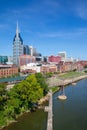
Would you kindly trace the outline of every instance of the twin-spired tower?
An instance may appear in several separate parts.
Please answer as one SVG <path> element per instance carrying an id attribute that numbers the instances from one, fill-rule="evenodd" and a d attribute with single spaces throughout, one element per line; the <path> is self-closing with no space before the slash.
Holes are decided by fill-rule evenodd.
<path id="1" fill-rule="evenodd" d="M 20 35 L 19 28 L 18 29 L 18 24 L 17 22 L 16 33 L 13 40 L 13 64 L 17 64 L 15 65 L 19 66 L 19 56 L 23 54 L 23 41 Z"/>

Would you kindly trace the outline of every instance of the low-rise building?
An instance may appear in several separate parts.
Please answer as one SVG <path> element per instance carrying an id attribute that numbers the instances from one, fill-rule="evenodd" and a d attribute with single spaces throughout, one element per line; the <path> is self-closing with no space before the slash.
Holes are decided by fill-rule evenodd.
<path id="1" fill-rule="evenodd" d="M 36 73 L 40 72 L 40 65 L 39 67 L 37 63 L 29 63 L 29 64 L 21 66 L 20 67 L 20 72 L 22 73 L 26 73 L 24 74 L 29 73 Z"/>
<path id="2" fill-rule="evenodd" d="M 20 67 L 20 72 L 23 73 L 35 73 L 42 72 L 40 73 L 53 72 L 57 72 L 57 66 L 54 64 L 48 64 L 44 65 L 36 63 L 29 63 L 31 64 L 24 65 Z"/>
<path id="3" fill-rule="evenodd" d="M 56 72 L 57 72 L 57 66 L 54 64 L 49 64 L 45 65 L 42 65 L 41 68 L 41 73 Z"/>
<path id="4" fill-rule="evenodd" d="M 48 62 L 56 63 L 57 64 L 61 61 L 61 57 L 59 56 L 54 56 L 52 55 L 48 57 Z"/>
<path id="5" fill-rule="evenodd" d="M 76 70 L 79 71 L 83 70 L 84 67 L 83 66 L 80 62 L 63 62 L 63 64 L 58 65 L 58 71 L 61 72 L 65 72 L 72 71 Z"/>
<path id="6" fill-rule="evenodd" d="M 15 74 L 18 74 L 18 67 L 17 67 L 13 65 L 0 65 L 0 78 L 5 77 L 11 76 Z"/>

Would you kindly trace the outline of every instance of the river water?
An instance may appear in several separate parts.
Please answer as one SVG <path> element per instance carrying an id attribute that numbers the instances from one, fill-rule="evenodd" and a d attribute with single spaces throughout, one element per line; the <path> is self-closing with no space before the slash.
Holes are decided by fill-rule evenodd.
<path id="1" fill-rule="evenodd" d="M 47 113 L 46 113 L 42 110 L 36 110 L 36 112 L 28 113 L 27 113 L 22 116 L 16 121 L 19 121 L 11 124 L 7 127 L 2 130 L 46 130 L 47 115 Z"/>
<path id="2" fill-rule="evenodd" d="M 75 86 L 71 85 L 66 86 L 64 90 L 67 97 L 68 98 L 64 101 L 59 100 L 57 97 L 60 93 L 61 92 L 56 92 L 53 96 L 53 130 L 87 130 L 87 79 L 83 79 L 83 80 L 77 82 L 77 84 Z M 35 112 L 26 114 L 19 118 L 17 123 L 12 123 L 14 124 L 8 125 L 10 126 L 2 130 L 46 130 L 47 114 L 47 113 L 42 110 L 38 110 Z"/>
<path id="3" fill-rule="evenodd" d="M 57 97 L 58 96 L 60 92 L 58 94 L 58 92 L 54 94 L 53 99 L 53 115 L 54 113 L 53 120 L 53 130 L 87 130 L 87 79 L 83 79 L 85 80 L 82 80 L 78 82 L 77 82 L 76 86 L 70 85 L 65 88 L 65 93 L 67 97 L 68 98 L 64 101 L 60 101 Z"/>

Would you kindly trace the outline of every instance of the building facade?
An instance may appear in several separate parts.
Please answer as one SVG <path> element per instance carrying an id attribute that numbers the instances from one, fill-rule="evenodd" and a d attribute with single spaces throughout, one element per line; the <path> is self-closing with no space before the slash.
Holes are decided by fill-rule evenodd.
<path id="1" fill-rule="evenodd" d="M 30 73 L 36 73 L 40 72 L 40 68 L 41 69 L 39 65 L 38 67 L 38 63 L 29 63 L 29 64 L 21 66 L 20 67 L 20 72 L 25 74 Z"/>
<path id="2" fill-rule="evenodd" d="M 8 56 L 8 60 L 7 64 L 13 64 L 13 56 Z"/>
<path id="3" fill-rule="evenodd" d="M 6 56 L 0 56 L 0 64 L 6 64 L 7 61 L 8 63 L 8 57 Z"/>
<path id="4" fill-rule="evenodd" d="M 61 57 L 59 56 L 52 56 L 54 55 L 48 57 L 48 62 L 60 63 L 59 62 L 61 61 Z"/>
<path id="5" fill-rule="evenodd" d="M 57 72 L 57 66 L 54 64 L 48 64 L 46 65 L 42 65 L 41 68 L 41 73 L 46 73 L 53 72 Z"/>
<path id="6" fill-rule="evenodd" d="M 20 35 L 18 25 L 17 23 L 16 33 L 15 36 L 13 40 L 13 64 L 17 64 L 15 65 L 19 66 L 19 56 L 23 54 L 23 41 Z"/>
<path id="7" fill-rule="evenodd" d="M 23 48 L 23 54 L 26 55 L 30 55 L 30 50 L 28 45 L 24 45 Z"/>
<path id="8" fill-rule="evenodd" d="M 26 65 L 30 63 L 34 63 L 35 61 L 35 57 L 30 55 L 23 55 L 19 56 L 19 66 L 21 66 Z"/>
<path id="9" fill-rule="evenodd" d="M 59 52 L 58 55 L 59 56 L 61 57 L 61 61 L 64 61 L 65 62 L 67 57 L 66 54 L 65 50 L 64 52 Z"/>
<path id="10" fill-rule="evenodd" d="M 11 65 L 0 65 L 0 78 L 11 76 L 15 74 L 18 74 L 18 67 Z"/>

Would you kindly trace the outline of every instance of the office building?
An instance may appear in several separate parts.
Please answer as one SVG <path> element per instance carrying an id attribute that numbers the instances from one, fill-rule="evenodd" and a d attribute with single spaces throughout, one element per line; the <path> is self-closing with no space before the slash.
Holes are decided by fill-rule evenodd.
<path id="1" fill-rule="evenodd" d="M 23 54 L 23 41 L 21 37 L 19 32 L 18 23 L 17 24 L 16 33 L 13 40 L 13 64 L 17 64 L 15 65 L 19 66 L 19 56 Z"/>
<path id="2" fill-rule="evenodd" d="M 8 63 L 8 57 L 6 56 L 0 56 L 0 64 L 6 64 L 7 61 Z"/>
<path id="3" fill-rule="evenodd" d="M 59 56 L 61 57 L 61 61 L 64 61 L 65 63 L 66 59 L 66 52 L 65 51 L 63 52 L 59 52 L 58 55 Z"/>
<path id="4" fill-rule="evenodd" d="M 23 54 L 26 55 L 30 55 L 30 49 L 28 45 L 24 45 L 23 48 Z"/>
<path id="5" fill-rule="evenodd" d="M 19 66 L 26 65 L 30 63 L 34 63 L 35 61 L 35 57 L 34 56 L 26 55 L 23 55 L 19 56 Z"/>
<path id="6" fill-rule="evenodd" d="M 48 62 L 53 62 L 58 64 L 61 60 L 61 57 L 59 56 L 54 56 L 52 55 L 48 57 Z"/>
<path id="7" fill-rule="evenodd" d="M 29 54 L 32 56 L 38 56 L 39 53 L 37 53 L 36 48 L 32 47 L 34 46 L 29 46 Z"/>
<path id="8" fill-rule="evenodd" d="M 8 60 L 7 64 L 13 64 L 13 57 L 12 56 L 8 56 Z"/>

